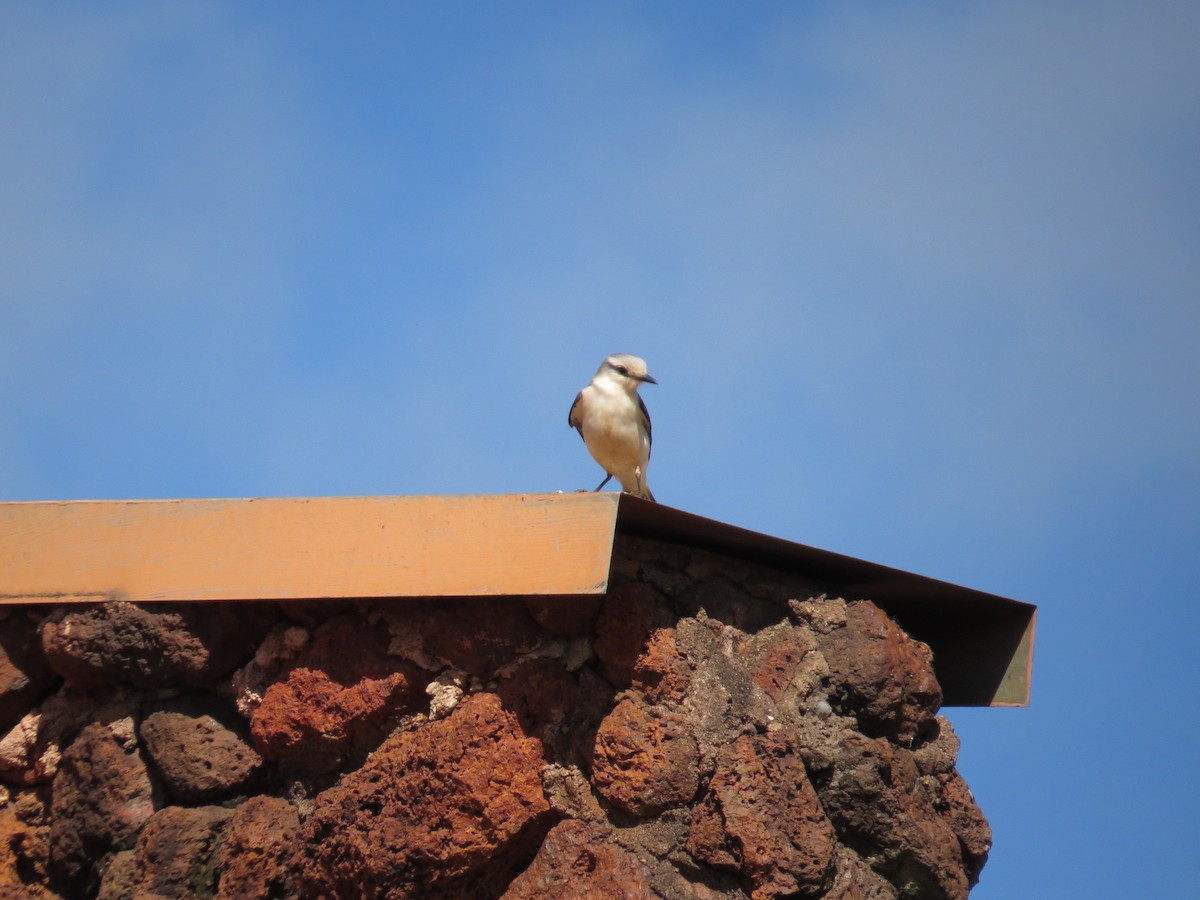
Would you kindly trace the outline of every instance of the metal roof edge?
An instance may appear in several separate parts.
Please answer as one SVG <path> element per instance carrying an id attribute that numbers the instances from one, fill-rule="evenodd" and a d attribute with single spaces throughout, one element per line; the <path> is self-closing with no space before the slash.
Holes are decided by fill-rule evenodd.
<path id="1" fill-rule="evenodd" d="M 947 706 L 1029 706 L 1037 609 L 1036 605 L 775 537 L 628 495 L 621 495 L 617 518 L 617 531 L 693 546 L 801 574 L 828 587 L 847 599 L 867 599 L 884 609 L 913 636 L 931 646 Z"/>

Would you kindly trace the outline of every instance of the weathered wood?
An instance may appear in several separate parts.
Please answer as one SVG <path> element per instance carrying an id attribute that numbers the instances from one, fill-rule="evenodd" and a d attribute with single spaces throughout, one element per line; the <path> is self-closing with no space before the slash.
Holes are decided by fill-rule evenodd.
<path id="1" fill-rule="evenodd" d="M 0 503 L 0 603 L 83 602 L 114 598 L 138 601 L 505 595 L 575 595 L 606 591 L 618 497 L 614 494 L 296 498 L 134 501 Z"/>

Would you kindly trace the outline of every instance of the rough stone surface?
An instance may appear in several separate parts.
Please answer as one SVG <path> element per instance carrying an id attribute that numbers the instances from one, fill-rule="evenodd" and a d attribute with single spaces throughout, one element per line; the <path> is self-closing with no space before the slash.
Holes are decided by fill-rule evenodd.
<path id="1" fill-rule="evenodd" d="M 352 755 L 372 749 L 386 736 L 389 721 L 424 701 L 424 679 L 416 666 L 388 657 L 387 635 L 369 626 L 356 615 L 343 615 L 325 622 L 315 630 L 312 639 L 268 690 L 251 717 L 251 731 L 256 749 L 265 758 L 279 762 L 288 773 L 321 774 L 335 770 Z"/>
<path id="2" fill-rule="evenodd" d="M 859 602 L 847 605 L 845 625 L 816 638 L 830 668 L 840 674 L 834 696 L 844 707 L 855 714 L 864 732 L 872 736 L 883 736 L 907 745 L 932 724 L 942 700 L 942 694 L 932 670 L 932 656 L 927 646 L 910 638 L 873 603 Z"/>
<path id="3" fill-rule="evenodd" d="M 85 727 L 64 754 L 53 787 L 52 816 L 50 835 L 50 872 L 55 886 L 67 896 L 79 896 L 93 889 L 97 873 L 94 867 L 107 852 L 132 848 L 141 828 L 155 811 L 159 798 L 139 750 L 123 747 L 105 725 L 93 724 Z"/>
<path id="4" fill-rule="evenodd" d="M 569 820 L 558 824 L 549 832 L 532 864 L 513 881 L 503 896 L 504 900 L 541 900 L 552 897 L 561 900 L 590 900 L 594 898 L 611 898 L 615 900 L 654 900 L 660 896 L 650 887 L 650 874 L 633 853 L 608 840 L 607 830 L 594 823 Z"/>
<path id="5" fill-rule="evenodd" d="M 833 873 L 836 842 L 834 831 L 807 776 L 796 746 L 799 737 L 793 732 L 778 731 L 762 735 L 740 737 L 720 751 L 715 772 L 704 797 L 694 812 L 687 848 L 700 861 L 739 872 L 754 899 L 797 894 L 816 895 L 827 889 Z"/>
<path id="6" fill-rule="evenodd" d="M 14 609 L 0 611 L 0 733 L 7 731 L 23 717 L 51 690 L 56 679 L 42 651 L 40 632 L 40 618 L 35 614 Z"/>
<path id="7" fill-rule="evenodd" d="M 630 815 L 638 817 L 652 816 L 668 808 L 689 803 L 698 789 L 699 748 L 686 719 L 680 714 L 657 707 L 647 707 L 628 699 L 621 702 L 603 721 L 596 736 L 592 767 L 592 783 L 604 798 Z"/>
<path id="8" fill-rule="evenodd" d="M 922 775 L 944 774 L 953 771 L 956 764 L 961 743 L 953 730 L 951 723 L 944 716 L 937 716 L 934 726 L 928 733 L 925 743 L 914 749 L 913 757 Z"/>
<path id="9" fill-rule="evenodd" d="M 670 627 L 674 618 L 663 600 L 661 593 L 648 584 L 631 583 L 612 587 L 607 595 L 596 625 L 595 652 L 599 660 L 602 674 L 616 687 L 621 688 L 630 684 L 634 665 L 651 636 L 660 628 Z"/>
<path id="10" fill-rule="evenodd" d="M 98 894 L 99 900 L 118 900 L 129 897 L 178 898 L 213 897 L 216 891 L 217 875 L 216 863 L 225 825 L 232 812 L 219 807 L 188 808 L 175 806 L 162 809 L 146 822 L 133 851 L 122 854 L 120 860 L 105 871 Z"/>
<path id="11" fill-rule="evenodd" d="M 183 803 L 213 802 L 250 789 L 262 769 L 263 760 L 243 738 L 244 723 L 239 723 L 231 705 L 200 697 L 192 697 L 160 702 L 153 705 L 140 726 L 139 735 L 147 753 L 170 795 Z"/>
<path id="12" fill-rule="evenodd" d="M 850 732 L 843 737 L 830 781 L 820 791 L 821 802 L 847 845 L 872 861 L 872 865 L 904 894 L 935 899 L 966 897 L 969 885 L 959 840 L 948 821 L 935 808 L 932 797 L 924 788 L 911 753 L 882 739 L 872 739 Z"/>
<path id="13" fill-rule="evenodd" d="M 872 869 L 870 865 L 846 846 L 838 846 L 836 872 L 833 883 L 825 896 L 825 900 L 898 900 L 899 896 L 897 888 Z"/>
<path id="14" fill-rule="evenodd" d="M 78 687 L 105 687 L 120 682 L 143 688 L 207 685 L 250 657 L 267 625 L 266 613 L 259 604 L 218 604 L 200 605 L 177 603 L 140 605 L 123 602 L 112 602 L 79 611 L 68 611 L 59 621 L 49 620 L 42 626 L 43 647 L 51 668 Z"/>
<path id="15" fill-rule="evenodd" d="M 225 838 L 218 860 L 220 872 L 217 896 L 221 900 L 242 900 L 246 898 L 264 898 L 289 896 L 293 894 L 290 871 L 295 839 L 300 827 L 299 813 L 294 806 L 281 798 L 266 796 L 251 797 L 234 811 L 225 828 Z"/>
<path id="16" fill-rule="evenodd" d="M 321 897 L 644 897 L 731 900 L 785 896 L 870 900 L 962 898 L 977 880 L 992 845 L 989 827 L 956 767 L 959 740 L 937 711 L 941 697 L 928 652 L 869 602 L 842 599 L 796 575 L 686 547 L 619 534 L 606 596 L 582 602 L 533 598 L 226 604 L 49 606 L 0 611 L 0 745 L 0 897 Z"/>
<path id="17" fill-rule="evenodd" d="M 132 737 L 133 719 L 137 711 L 137 699 L 124 688 L 117 687 L 98 693 L 83 692 L 64 686 L 37 708 L 29 713 L 0 739 L 0 780 L 11 784 L 28 785 L 48 783 L 55 777 L 64 750 L 84 726 L 95 723 L 104 724 L 126 746 Z"/>
<path id="18" fill-rule="evenodd" d="M 51 896 L 45 885 L 48 875 L 50 816 L 48 790 L 42 788 L 11 791 L 0 790 L 0 898 L 14 897 L 39 898 Z"/>
<path id="19" fill-rule="evenodd" d="M 942 815 L 958 838 L 963 852 L 966 874 L 971 885 L 975 884 L 986 861 L 992 844 L 991 830 L 965 781 L 957 770 L 935 776 L 930 792 L 935 796 L 934 806 Z"/>
<path id="20" fill-rule="evenodd" d="M 519 598 L 488 598 L 485 603 L 472 600 L 447 599 L 409 603 L 404 609 L 387 608 L 383 614 L 393 635 L 392 651 L 432 669 L 449 668 L 482 678 L 489 677 L 516 657 L 534 649 L 544 635 Z"/>
<path id="21" fill-rule="evenodd" d="M 579 673 L 570 673 L 560 661 L 548 659 L 533 659 L 517 667 L 498 682 L 496 691 L 505 709 L 515 713 L 525 734 L 542 742 L 544 754 L 548 760 L 581 766 L 586 765 L 591 756 L 597 727 L 611 705 L 611 691 L 598 676 L 589 670 Z"/>
<path id="22" fill-rule="evenodd" d="M 341 896 L 411 896 L 454 893 L 460 896 L 493 896 L 501 892 L 515 874 L 514 868 L 530 861 L 552 821 L 539 777 L 544 764 L 538 742 L 523 735 L 515 716 L 505 711 L 494 694 L 478 694 L 464 700 L 450 717 L 395 736 L 381 746 L 368 763 L 317 798 L 314 810 L 301 831 L 301 894 Z"/>

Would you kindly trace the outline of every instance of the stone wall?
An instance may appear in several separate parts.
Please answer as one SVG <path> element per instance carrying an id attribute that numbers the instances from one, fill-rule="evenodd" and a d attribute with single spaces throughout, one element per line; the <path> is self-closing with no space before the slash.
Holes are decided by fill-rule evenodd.
<path id="1" fill-rule="evenodd" d="M 942 698 L 925 646 L 911 639 L 871 603 L 835 600 L 800 579 L 712 554 L 621 537 L 611 590 L 605 598 L 549 601 L 518 598 L 373 602 L 133 604 L 7 609 L 0 622 L 0 897 L 677 897 L 965 898 L 987 857 L 990 830 L 954 765 L 959 742 L 938 710 Z"/>

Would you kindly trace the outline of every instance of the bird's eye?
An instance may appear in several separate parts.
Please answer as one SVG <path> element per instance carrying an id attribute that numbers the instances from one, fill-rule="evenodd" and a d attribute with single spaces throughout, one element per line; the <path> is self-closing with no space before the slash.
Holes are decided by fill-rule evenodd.
<path id="1" fill-rule="evenodd" d="M 619 365 L 614 368 L 620 374 L 624 376 L 628 376 L 628 369 L 624 366 Z"/>

